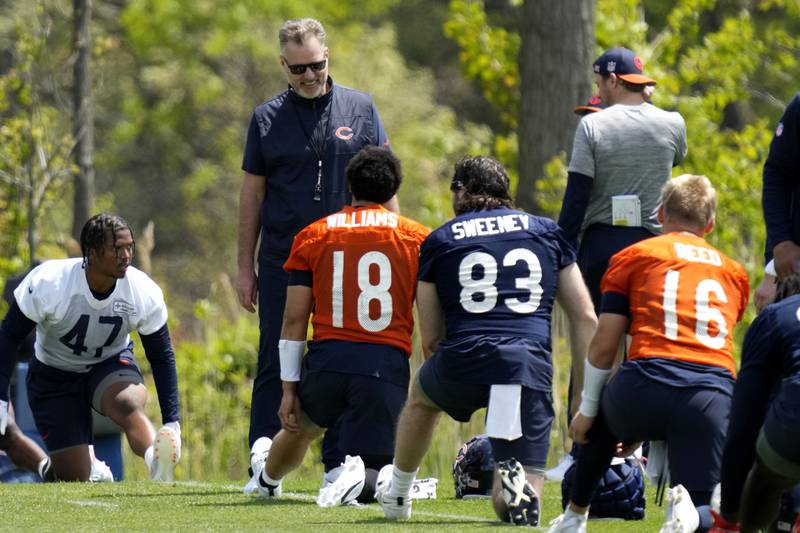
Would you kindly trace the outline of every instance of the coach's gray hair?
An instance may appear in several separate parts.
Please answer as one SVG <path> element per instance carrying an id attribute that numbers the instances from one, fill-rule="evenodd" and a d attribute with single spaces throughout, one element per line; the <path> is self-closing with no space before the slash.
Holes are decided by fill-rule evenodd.
<path id="1" fill-rule="evenodd" d="M 316 37 L 319 41 L 321 45 L 325 45 L 326 32 L 323 26 L 318 20 L 310 18 L 286 20 L 279 30 L 279 40 L 281 52 L 285 49 L 286 45 L 290 42 L 301 45 L 310 37 Z"/>

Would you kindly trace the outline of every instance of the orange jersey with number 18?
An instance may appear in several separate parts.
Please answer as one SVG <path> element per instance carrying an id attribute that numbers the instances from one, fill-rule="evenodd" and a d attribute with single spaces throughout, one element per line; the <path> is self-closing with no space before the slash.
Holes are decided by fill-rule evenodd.
<path id="1" fill-rule="evenodd" d="M 365 207 L 348 207 L 313 223 L 301 231 L 295 238 L 289 258 L 284 265 L 285 270 L 311 271 L 313 278 L 314 313 L 312 319 L 314 341 L 335 339 L 355 342 L 385 344 L 397 347 L 410 355 L 413 324 L 412 306 L 415 296 L 419 249 L 429 230 L 417 222 L 393 213 L 380 206 L 373 205 Z"/>
<path id="2" fill-rule="evenodd" d="M 628 357 L 632 360 L 647 357 L 671 358 L 690 362 L 724 367 L 735 376 L 732 335 L 736 323 L 740 320 L 748 302 L 749 292 L 748 278 L 742 266 L 721 253 L 700 237 L 690 234 L 676 232 L 642 241 L 624 249 L 612 257 L 601 286 L 602 293 L 613 292 L 625 295 L 629 303 L 631 344 Z"/>

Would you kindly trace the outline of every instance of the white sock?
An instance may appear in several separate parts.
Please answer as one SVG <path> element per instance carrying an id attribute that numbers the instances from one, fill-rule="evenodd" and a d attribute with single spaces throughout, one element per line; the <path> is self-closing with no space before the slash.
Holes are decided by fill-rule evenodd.
<path id="1" fill-rule="evenodd" d="M 266 467 L 262 470 L 259 482 L 262 486 L 266 485 L 274 487 L 280 485 L 282 479 L 275 480 L 268 476 L 266 471 Z"/>
<path id="2" fill-rule="evenodd" d="M 413 472 L 405 472 L 400 470 L 394 465 L 392 472 L 392 479 L 389 494 L 394 497 L 409 497 L 413 482 L 418 471 L 416 468 Z"/>
<path id="3" fill-rule="evenodd" d="M 152 466 L 152 465 L 154 458 L 154 448 L 155 447 L 152 446 L 148 447 L 144 454 L 144 460 L 149 470 Z"/>

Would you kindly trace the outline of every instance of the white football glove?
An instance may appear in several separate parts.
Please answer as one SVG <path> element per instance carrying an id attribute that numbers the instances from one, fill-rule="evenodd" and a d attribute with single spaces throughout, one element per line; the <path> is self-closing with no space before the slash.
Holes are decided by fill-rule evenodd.
<path id="1" fill-rule="evenodd" d="M 8 423 L 8 419 L 9 415 L 8 413 L 9 409 L 9 405 L 8 401 L 0 400 L 0 435 L 5 435 L 6 430 Z"/>

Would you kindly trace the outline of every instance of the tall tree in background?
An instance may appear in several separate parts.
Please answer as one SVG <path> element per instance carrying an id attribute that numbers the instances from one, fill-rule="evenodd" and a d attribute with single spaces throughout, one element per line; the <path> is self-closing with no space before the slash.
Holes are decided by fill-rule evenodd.
<path id="1" fill-rule="evenodd" d="M 75 58 L 73 70 L 74 77 L 73 94 L 73 136 L 76 143 L 74 155 L 78 171 L 74 178 L 74 202 L 72 234 L 75 239 L 79 239 L 83 224 L 90 216 L 94 199 L 94 162 L 93 158 L 94 144 L 93 105 L 91 91 L 90 61 L 91 57 L 91 41 L 90 26 L 92 7 L 92 0 L 73 0 L 73 11 L 74 33 L 73 47 Z"/>
<path id="2" fill-rule="evenodd" d="M 572 108 L 591 94 L 591 65 L 594 41 L 594 0 L 563 0 L 556 2 L 541 0 L 525 0 L 523 7 L 523 14 L 520 27 L 521 45 L 519 54 L 520 96 L 518 135 L 519 157 L 519 180 L 516 201 L 521 208 L 540 214 L 542 210 L 536 199 L 536 181 L 545 174 L 545 165 L 561 152 L 570 150 L 577 118 L 572 112 Z"/>

